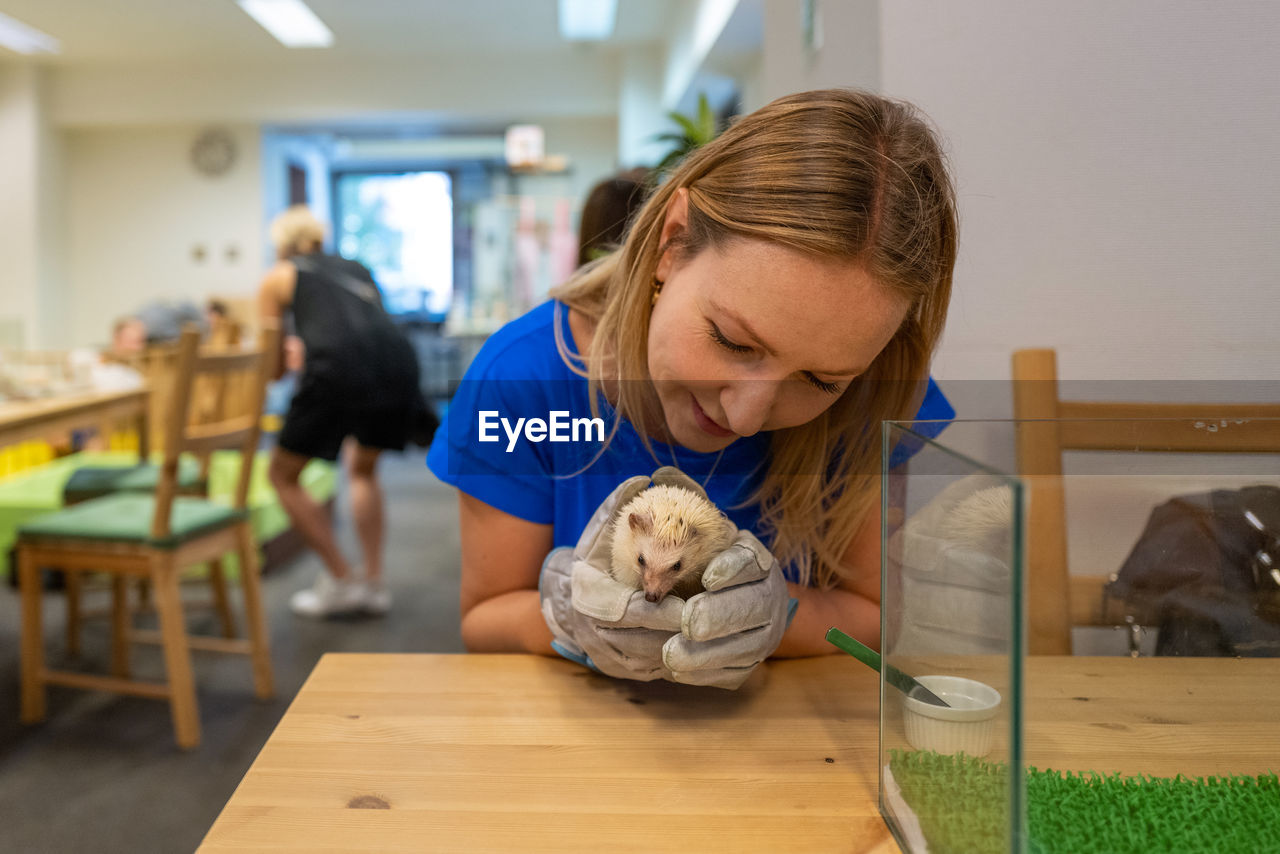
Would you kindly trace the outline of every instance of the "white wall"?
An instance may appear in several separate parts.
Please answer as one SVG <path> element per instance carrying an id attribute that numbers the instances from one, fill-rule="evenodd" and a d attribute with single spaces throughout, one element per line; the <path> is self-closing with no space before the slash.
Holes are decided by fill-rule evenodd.
<path id="1" fill-rule="evenodd" d="M 5 258 L 5 272 L 0 278 L 0 318 L 7 326 L 21 328 L 20 335 L 30 342 L 38 318 L 37 305 L 38 252 L 36 223 L 32 215 L 36 210 L 36 184 L 34 179 L 37 147 L 35 82 L 30 67 L 0 69 L 0 165 L 0 185 L 3 189 L 3 199 L 0 203 L 0 257 Z"/>
<path id="2" fill-rule="evenodd" d="M 813 47 L 805 43 L 803 0 L 768 0 L 764 4 L 764 41 L 759 86 L 750 90 L 754 100 L 743 104 L 749 111 L 785 94 L 821 88 L 851 86 L 875 90 L 880 84 L 880 36 L 878 0 L 817 0 L 815 5 L 816 37 Z"/>
<path id="3" fill-rule="evenodd" d="M 39 310 L 36 340 L 39 346 L 54 349 L 62 349 L 73 345 L 67 334 L 64 310 L 70 292 L 67 278 L 65 214 L 66 192 L 65 178 L 66 160 L 65 135 L 55 127 L 41 97 L 37 134 L 36 207 L 38 273 L 37 280 Z"/>
<path id="4" fill-rule="evenodd" d="M 215 179 L 202 176 L 190 166 L 189 149 L 202 125 L 78 129 L 67 132 L 67 180 L 64 228 L 67 252 L 65 344 L 103 343 L 108 339 L 112 321 L 154 299 L 203 301 L 212 294 L 249 294 L 256 287 L 270 254 L 264 221 L 263 154 L 259 129 L 250 125 L 232 125 L 240 154 L 230 172 Z M 618 141 L 615 121 L 607 118 L 555 119 L 544 120 L 548 153 L 568 155 L 573 166 L 567 175 L 540 179 L 525 190 L 569 197 L 579 206 L 592 184 L 615 171 Z M 203 263 L 193 260 L 192 249 L 203 245 L 207 254 Z M 228 246 L 239 250 L 235 261 L 226 256 Z"/>
<path id="5" fill-rule="evenodd" d="M 881 5 L 882 91 L 912 100 L 932 116 L 950 142 L 961 206 L 961 250 L 953 309 L 935 371 L 940 377 L 1006 379 L 1010 351 L 1027 346 L 1056 346 L 1061 376 L 1072 378 L 1264 379 L 1280 377 L 1280 337 L 1275 333 L 1280 291 L 1280 84 L 1280 4 L 1247 2 L 1025 2 L 1002 0 L 950 4 L 925 0 L 894 0 Z"/>
<path id="6" fill-rule="evenodd" d="M 833 85 L 861 86 L 918 103 L 940 128 L 948 143 L 961 200 L 961 244 L 951 316 L 934 371 L 941 379 L 987 379 L 976 415 L 1008 415 L 1008 394 L 1003 394 L 1011 350 L 1032 346 L 1057 347 L 1061 376 L 1080 379 L 1263 379 L 1280 377 L 1280 338 L 1273 331 L 1280 298 L 1280 171 L 1272 165 L 1280 144 L 1280 56 L 1273 36 L 1280 31 L 1280 4 L 1248 2 L 1032 2 L 984 0 L 955 5 L 931 0 L 818 0 L 823 46 L 812 52 L 803 43 L 801 0 L 772 0 L 765 4 L 765 37 L 756 105 L 788 92 Z"/>
<path id="7" fill-rule="evenodd" d="M 618 158 L 620 167 L 650 166 L 660 161 L 666 150 L 664 144 L 653 139 L 659 134 L 670 131 L 670 123 L 662 107 L 663 57 L 657 49 L 638 48 L 628 51 L 624 58 L 618 102 Z"/>
<path id="8" fill-rule="evenodd" d="M 81 130 L 68 133 L 66 173 L 67 321 L 70 344 L 105 343 L 113 320 L 154 299 L 203 301 L 211 294 L 250 293 L 260 279 L 263 235 L 259 131 L 250 125 L 231 127 L 240 154 L 229 172 L 215 179 L 202 176 L 189 163 L 189 149 L 200 128 L 195 125 Z M 191 256 L 194 246 L 204 246 L 207 257 L 200 263 Z M 238 251 L 235 260 L 226 256 L 229 247 Z"/>
<path id="9" fill-rule="evenodd" d="M 11 231 L 21 281 L 47 280 L 42 287 L 19 290 L 24 297 L 39 290 L 61 323 L 59 346 L 105 342 L 113 319 L 157 298 L 202 301 L 211 293 L 250 293 L 270 255 L 265 234 L 263 172 L 278 173 L 279 152 L 262 149 L 258 127 L 264 123 L 390 121 L 403 117 L 472 122 L 532 121 L 546 125 L 548 152 L 571 156 L 572 173 L 554 182 L 567 196 L 580 198 L 593 183 L 616 169 L 618 146 L 615 119 L 606 118 L 616 106 L 619 88 L 615 65 L 588 51 L 537 59 L 480 57 L 352 67 L 302 62 L 283 68 L 172 66 L 65 66 L 51 71 L 41 93 L 24 91 L 17 138 L 31 150 L 35 109 L 58 126 L 49 147 L 64 137 L 68 163 L 65 192 L 52 187 L 47 196 L 65 200 L 65 214 L 51 231 L 66 247 L 40 269 L 33 256 L 43 251 L 23 230 Z M 240 158 L 231 173 L 216 179 L 202 178 L 188 164 L 188 149 L 198 130 L 209 124 L 231 125 L 239 142 Z M 0 214 L 28 230 L 37 190 L 22 190 L 34 199 L 24 204 L 0 204 Z M 37 317 L 39 308 L 15 302 L 13 310 Z M 207 251 L 204 262 L 193 261 L 192 249 L 201 244 Z M 1 169 L 22 175 L 24 159 Z M 8 150 L 7 125 L 0 120 L 0 140 Z M 311 157 L 308 172 L 327 180 Z M 230 245 L 239 250 L 234 262 L 225 255 Z"/>
<path id="10" fill-rule="evenodd" d="M 61 345 L 58 336 L 60 299 L 62 295 L 60 210 L 62 169 L 61 139 L 52 128 L 44 96 L 48 81 L 42 70 L 28 63 L 0 67 L 0 258 L 4 258 L 4 271 L 0 276 L 0 325 L 4 325 L 0 345 L 44 348 Z"/>
<path id="11" fill-rule="evenodd" d="M 575 205 L 579 207 L 592 187 L 599 181 L 611 176 L 620 168 L 618 156 L 618 123 L 612 118 L 591 118 L 571 119 L 546 119 L 541 122 L 546 135 L 545 140 L 547 154 L 563 154 L 569 158 L 571 171 L 563 185 L 566 196 L 576 200 Z"/>
<path id="12" fill-rule="evenodd" d="M 661 105 L 664 110 L 676 109 L 686 94 L 738 5 L 739 0 L 685 0 L 675 5 L 667 31 L 666 55 L 662 86 Z"/>

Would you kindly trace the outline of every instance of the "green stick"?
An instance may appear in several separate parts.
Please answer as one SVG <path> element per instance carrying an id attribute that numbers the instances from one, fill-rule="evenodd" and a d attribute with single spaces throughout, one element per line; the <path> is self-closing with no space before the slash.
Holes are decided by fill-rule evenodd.
<path id="1" fill-rule="evenodd" d="M 826 640 L 878 672 L 882 670 L 881 655 L 833 626 L 826 634 Z M 900 691 L 934 705 L 949 707 L 947 703 L 912 677 L 890 665 L 884 671 L 885 679 Z"/>

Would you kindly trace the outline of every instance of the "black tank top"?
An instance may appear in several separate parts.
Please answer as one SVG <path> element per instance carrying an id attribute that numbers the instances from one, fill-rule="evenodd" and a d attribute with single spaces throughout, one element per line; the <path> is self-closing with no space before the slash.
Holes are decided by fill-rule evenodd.
<path id="1" fill-rule="evenodd" d="M 340 257 L 315 253 L 290 258 L 297 269 L 297 281 L 292 305 L 297 333 L 307 347 L 302 382 L 320 383 L 356 406 L 398 407 L 411 403 L 418 390 L 418 365 L 412 346 L 386 313 L 377 287 L 369 271 L 360 263 Z"/>

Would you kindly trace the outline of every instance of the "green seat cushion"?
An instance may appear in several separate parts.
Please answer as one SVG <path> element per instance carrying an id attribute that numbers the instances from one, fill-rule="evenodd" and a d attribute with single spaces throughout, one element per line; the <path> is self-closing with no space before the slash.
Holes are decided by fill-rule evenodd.
<path id="1" fill-rule="evenodd" d="M 160 476 L 160 465 L 146 463 L 128 467 L 106 466 L 87 466 L 77 469 L 68 480 L 63 490 L 64 503 L 72 504 L 120 491 L 155 492 Z M 199 463 L 193 458 L 184 457 L 179 460 L 177 484 L 180 491 L 189 492 L 203 489 L 208 485 L 200 478 Z"/>
<path id="2" fill-rule="evenodd" d="M 77 469 L 87 466 L 125 468 L 137 466 L 137 452 L 109 451 L 105 452 L 84 452 L 56 459 L 39 467 L 0 479 L 0 578 L 9 571 L 3 556 L 8 553 L 22 524 L 62 507 L 64 485 Z M 248 499 L 254 533 L 258 542 L 267 542 L 290 527 L 289 519 L 269 483 L 268 472 L 269 454 L 264 451 L 255 455 Z M 214 451 L 207 492 L 214 500 L 230 503 L 235 490 L 239 469 L 239 454 L 233 451 Z M 303 470 L 299 481 L 316 502 L 323 503 L 336 494 L 337 468 L 334 464 L 313 459 Z M 232 555 L 228 560 L 228 568 L 234 563 Z M 234 577 L 233 570 L 227 569 L 228 577 Z"/>
<path id="3" fill-rule="evenodd" d="M 247 513 L 200 498 L 182 497 L 174 498 L 171 514 L 171 534 L 166 538 L 158 540 L 151 539 L 150 532 L 155 505 L 155 496 L 142 493 L 121 492 L 95 499 L 37 517 L 22 524 L 19 529 L 19 540 L 56 539 L 102 540 L 133 543 L 162 548 L 173 548 L 193 538 L 247 518 Z"/>

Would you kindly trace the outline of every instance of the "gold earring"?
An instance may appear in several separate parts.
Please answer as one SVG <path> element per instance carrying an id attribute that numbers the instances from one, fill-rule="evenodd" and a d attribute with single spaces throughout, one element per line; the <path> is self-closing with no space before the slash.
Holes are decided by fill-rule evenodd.
<path id="1" fill-rule="evenodd" d="M 663 283 L 655 277 L 651 295 L 651 307 L 655 305 L 658 299 L 662 289 Z"/>

